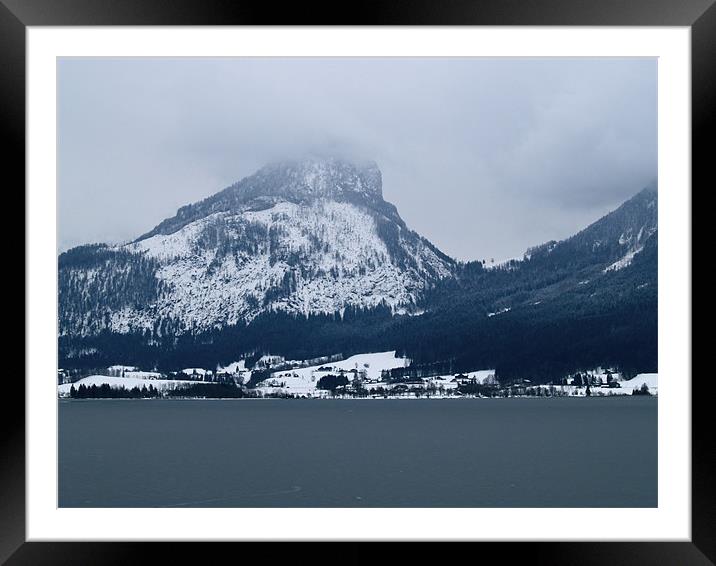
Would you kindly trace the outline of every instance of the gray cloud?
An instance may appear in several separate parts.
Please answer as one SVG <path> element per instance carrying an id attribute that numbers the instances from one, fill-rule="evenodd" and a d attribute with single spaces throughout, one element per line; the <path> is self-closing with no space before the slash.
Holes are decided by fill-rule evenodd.
<path id="1" fill-rule="evenodd" d="M 615 207 L 657 176 L 657 65 L 655 59 L 326 58 L 172 59 L 72 59 L 58 61 L 58 188 L 60 249 L 95 241 L 124 241 L 140 235 L 187 203 L 202 199 L 252 172 L 266 162 L 307 151 L 333 152 L 377 160 L 383 172 L 385 198 L 394 203 L 408 224 L 451 255 L 462 259 L 518 257 L 530 245 L 568 236 Z"/>

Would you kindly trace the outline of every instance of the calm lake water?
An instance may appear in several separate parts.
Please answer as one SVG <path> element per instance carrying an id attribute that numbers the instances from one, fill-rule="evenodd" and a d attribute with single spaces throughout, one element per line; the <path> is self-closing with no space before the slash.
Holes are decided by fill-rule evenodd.
<path id="1" fill-rule="evenodd" d="M 63 507 L 582 507 L 653 507 L 657 505 L 657 398 L 603 398 L 404 400 L 59 400 L 59 505 Z"/>

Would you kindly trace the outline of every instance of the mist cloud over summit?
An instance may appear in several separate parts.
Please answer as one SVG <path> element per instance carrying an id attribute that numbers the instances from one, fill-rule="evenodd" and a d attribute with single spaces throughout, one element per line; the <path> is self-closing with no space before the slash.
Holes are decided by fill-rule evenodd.
<path id="1" fill-rule="evenodd" d="M 58 193 L 60 250 L 86 242 L 130 240 L 147 231 L 181 207 L 202 199 L 253 173 L 267 162 L 310 155 L 332 155 L 357 160 L 374 160 L 382 170 L 384 198 L 397 206 L 406 224 L 458 259 L 504 258 L 520 255 L 528 246 L 565 237 L 612 209 L 655 179 L 657 170 L 657 86 L 656 59 L 325 58 L 165 59 L 69 59 L 58 60 Z"/>

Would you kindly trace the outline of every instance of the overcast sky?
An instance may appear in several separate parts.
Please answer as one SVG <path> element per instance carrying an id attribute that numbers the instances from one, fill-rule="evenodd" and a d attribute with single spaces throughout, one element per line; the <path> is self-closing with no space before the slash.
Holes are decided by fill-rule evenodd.
<path id="1" fill-rule="evenodd" d="M 657 64 L 655 59 L 330 58 L 168 59 L 60 59 L 58 63 L 58 245 L 61 251 L 82 243 L 127 241 L 145 232 L 184 205 L 215 193 L 271 161 L 309 151 L 334 152 L 374 159 L 382 169 L 384 199 L 394 203 L 407 224 L 459 260 L 520 257 L 527 247 L 571 235 L 614 208 L 657 177 Z"/>

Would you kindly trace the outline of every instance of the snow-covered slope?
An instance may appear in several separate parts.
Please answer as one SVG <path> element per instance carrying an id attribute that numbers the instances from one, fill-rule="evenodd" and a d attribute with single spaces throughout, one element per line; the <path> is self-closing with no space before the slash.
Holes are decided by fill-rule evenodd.
<path id="1" fill-rule="evenodd" d="M 69 267 L 64 274 L 76 294 L 86 294 L 93 284 L 106 294 L 107 286 L 101 283 L 121 275 L 128 280 L 121 293 L 133 294 L 133 272 L 141 272 L 142 292 L 138 298 L 96 305 L 105 298 L 80 296 L 84 312 L 69 312 L 62 331 L 87 335 L 107 329 L 119 333 L 145 330 L 162 335 L 162 321 L 170 321 L 172 333 L 219 328 L 248 321 L 265 312 L 281 311 L 297 315 L 343 312 L 348 306 L 365 310 L 384 305 L 394 311 L 411 313 L 425 288 L 453 273 L 455 263 L 422 237 L 408 229 L 393 206 L 383 200 L 380 171 L 374 164 L 358 165 L 335 160 L 309 160 L 267 166 L 254 175 L 204 201 L 181 209 L 174 218 L 167 219 L 146 235 L 128 245 L 102 249 L 102 253 L 116 253 L 133 267 L 140 257 L 143 264 L 131 268 L 105 261 Z"/>
<path id="2" fill-rule="evenodd" d="M 376 220 L 368 211 L 350 203 L 321 200 L 307 205 L 281 201 L 267 210 L 238 213 L 218 213 L 192 223 L 170 235 L 156 235 L 128 246 L 134 251 L 141 251 L 161 262 L 156 276 L 166 283 L 168 290 L 151 309 L 139 311 L 129 308 L 112 313 L 112 330 L 123 332 L 138 326 L 149 328 L 156 316 L 177 318 L 196 328 L 246 321 L 267 310 L 281 310 L 292 313 L 309 314 L 339 312 L 347 306 L 370 308 L 383 304 L 395 308 L 416 303 L 419 294 L 428 280 L 449 275 L 449 268 L 432 249 L 419 241 L 410 251 L 416 265 L 406 268 L 393 261 L 388 247 L 379 234 Z M 208 232 L 222 230 L 222 242 L 231 242 L 233 254 L 202 245 L 201 240 Z M 263 236 L 252 241 L 245 236 L 250 229 Z"/>
<path id="3" fill-rule="evenodd" d="M 382 371 L 409 365 L 410 360 L 396 356 L 396 351 L 358 354 L 341 361 L 327 363 L 315 366 L 278 371 L 272 373 L 270 378 L 265 380 L 259 384 L 259 390 L 282 390 L 289 393 L 310 394 L 316 392 L 316 386 L 321 378 L 327 375 L 345 372 L 347 378 L 350 382 L 356 376 L 360 376 L 361 379 L 374 381 L 381 378 Z"/>
<path id="4" fill-rule="evenodd" d="M 643 385 L 647 386 L 651 394 L 658 394 L 658 373 L 644 373 L 636 375 L 633 379 L 622 381 L 620 383 L 622 389 L 630 393 L 634 390 L 640 389 Z"/>
<path id="5" fill-rule="evenodd" d="M 355 355 L 343 360 L 310 367 L 274 372 L 271 377 L 289 376 L 295 376 L 308 381 L 317 381 L 310 378 L 316 374 L 328 374 L 342 371 L 349 372 L 354 369 L 363 373 L 365 379 L 376 380 L 380 378 L 383 370 L 388 370 L 409 365 L 410 359 L 395 356 L 397 351 L 386 351 L 388 352 L 368 353 Z"/>
<path id="6" fill-rule="evenodd" d="M 657 240 L 658 224 L 658 197 L 657 184 L 652 183 L 616 209 L 573 236 L 560 242 L 553 241 L 528 249 L 524 257 L 534 262 L 552 263 L 569 263 L 573 265 L 605 264 L 601 271 L 605 273 L 618 271 L 631 264 L 635 256 Z"/>

